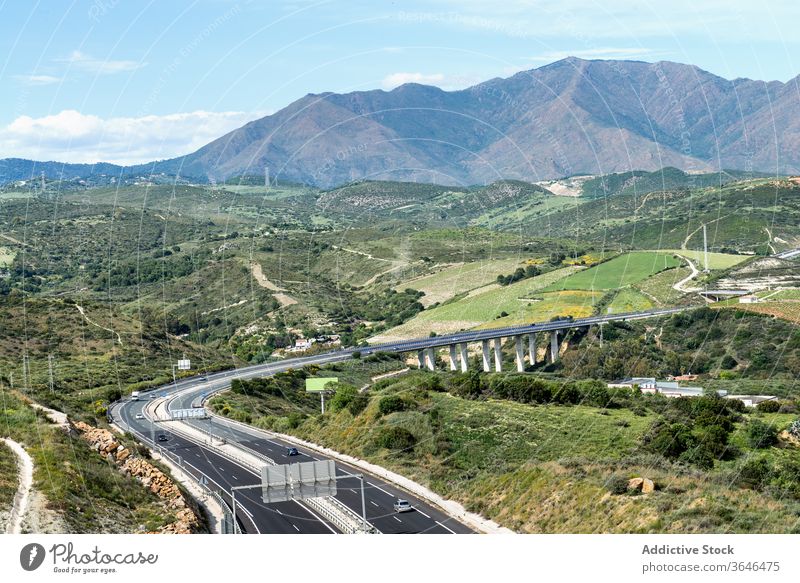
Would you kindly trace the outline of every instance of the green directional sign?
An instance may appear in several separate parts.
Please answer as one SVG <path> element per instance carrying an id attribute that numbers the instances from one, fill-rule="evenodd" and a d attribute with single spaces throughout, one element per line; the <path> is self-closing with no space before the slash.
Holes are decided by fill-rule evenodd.
<path id="1" fill-rule="evenodd" d="M 306 392 L 321 392 L 326 390 L 330 390 L 329 384 L 338 383 L 338 377 L 324 377 L 320 378 L 310 378 L 306 379 Z"/>

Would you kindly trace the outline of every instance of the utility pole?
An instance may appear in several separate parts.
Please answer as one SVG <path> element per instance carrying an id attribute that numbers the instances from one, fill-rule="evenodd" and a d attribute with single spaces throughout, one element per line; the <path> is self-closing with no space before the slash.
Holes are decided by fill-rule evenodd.
<path id="1" fill-rule="evenodd" d="M 25 353 L 23 356 L 23 371 L 22 369 L 23 377 L 23 389 L 26 393 L 29 392 L 30 384 L 29 356 Z"/>
<path id="2" fill-rule="evenodd" d="M 41 171 L 41 193 L 44 198 L 46 188 L 45 173 L 44 171 Z"/>
<path id="3" fill-rule="evenodd" d="M 49 353 L 48 358 L 48 380 L 49 388 L 52 394 L 54 394 L 54 384 L 53 361 L 53 355 Z"/>
<path id="4" fill-rule="evenodd" d="M 706 224 L 703 224 L 703 232 L 704 254 L 704 270 L 707 274 L 709 271 L 708 257 L 707 242 L 707 233 Z"/>

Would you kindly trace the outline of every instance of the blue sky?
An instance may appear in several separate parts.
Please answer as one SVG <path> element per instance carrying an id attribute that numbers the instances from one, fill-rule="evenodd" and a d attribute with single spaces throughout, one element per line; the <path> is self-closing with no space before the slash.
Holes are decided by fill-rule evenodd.
<path id="1" fill-rule="evenodd" d="M 786 81 L 800 73 L 798 58 L 800 7 L 795 2 L 671 1 L 506 0 L 501 2 L 470 0 L 384 1 L 228 0 L 162 1 L 76 0 L 69 2 L 0 2 L 0 34 L 5 48 L 0 67 L 0 156 L 88 162 L 100 160 L 133 163 L 187 153 L 245 122 L 277 110 L 309 92 L 389 89 L 406 81 L 429 83 L 448 89 L 461 88 L 497 76 L 506 76 L 568 56 L 676 61 L 694 64 L 726 78 L 742 77 Z"/>

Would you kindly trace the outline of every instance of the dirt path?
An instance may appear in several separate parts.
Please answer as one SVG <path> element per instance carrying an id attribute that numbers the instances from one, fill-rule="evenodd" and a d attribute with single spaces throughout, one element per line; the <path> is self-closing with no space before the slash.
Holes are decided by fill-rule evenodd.
<path id="1" fill-rule="evenodd" d="M 266 277 L 260 264 L 253 261 L 250 265 L 252 275 L 260 286 L 271 291 L 279 292 L 286 291 L 282 288 L 281 288 L 272 282 Z"/>
<path id="2" fill-rule="evenodd" d="M 30 245 L 12 237 L 4 234 L 0 234 L 0 237 L 4 238 L 10 242 L 21 246 L 30 247 Z"/>
<path id="3" fill-rule="evenodd" d="M 272 282 L 266 277 L 260 264 L 254 262 L 250 264 L 251 273 L 259 285 L 264 288 L 276 293 L 272 294 L 275 299 L 284 307 L 297 304 L 297 300 L 285 293 L 285 290 Z"/>
<path id="4" fill-rule="evenodd" d="M 776 249 L 775 248 L 772 243 L 774 239 L 772 234 L 769 228 L 767 227 L 763 227 L 766 232 L 768 236 L 768 245 L 773 255 L 777 253 Z"/>
<path id="5" fill-rule="evenodd" d="M 33 482 L 33 462 L 31 457 L 19 443 L 9 438 L 4 438 L 4 442 L 14 453 L 17 457 L 18 461 L 19 477 L 19 484 L 17 492 L 15 496 L 8 523 L 6 527 L 6 534 L 20 534 L 22 530 L 22 524 L 29 505 L 30 495 Z"/>
<path id="6" fill-rule="evenodd" d="M 689 266 L 692 271 L 690 275 L 685 278 L 672 286 L 676 290 L 683 293 L 691 292 L 695 291 L 699 291 L 700 288 L 688 288 L 684 286 L 692 280 L 697 277 L 700 272 L 699 271 L 691 260 L 685 256 L 679 255 L 682 258 L 687 262 Z"/>
<path id="7" fill-rule="evenodd" d="M 337 246 L 335 245 L 330 246 L 334 249 L 360 255 L 372 260 L 388 262 L 392 263 L 392 260 L 381 258 L 375 257 L 371 254 L 356 250 Z"/>
<path id="8" fill-rule="evenodd" d="M 121 337 L 119 333 L 109 328 L 107 328 L 91 320 L 85 312 L 85 310 L 81 305 L 75 304 L 77 309 L 89 324 L 97 327 L 107 331 L 115 335 L 120 346 L 124 345 L 123 344 Z"/>

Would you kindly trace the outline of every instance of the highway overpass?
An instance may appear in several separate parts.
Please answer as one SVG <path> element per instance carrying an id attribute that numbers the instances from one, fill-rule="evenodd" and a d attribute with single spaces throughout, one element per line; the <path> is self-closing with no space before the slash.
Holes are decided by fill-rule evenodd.
<path id="1" fill-rule="evenodd" d="M 215 393 L 229 388 L 231 380 L 262 377 L 311 364 L 322 365 L 350 359 L 356 350 L 366 355 L 381 351 L 400 353 L 417 352 L 420 366 L 434 369 L 435 349 L 445 348 L 449 350 L 451 369 L 467 370 L 466 345 L 481 342 L 484 370 L 490 370 L 493 359 L 496 371 L 502 368 L 500 349 L 502 338 L 513 338 L 518 370 L 523 370 L 526 344 L 529 362 L 535 363 L 535 334 L 549 333 L 551 360 L 558 357 L 558 335 L 569 330 L 613 322 L 662 317 L 688 310 L 693 307 L 681 307 L 640 312 L 557 320 L 526 325 L 474 331 L 360 347 L 343 348 L 334 351 L 188 378 L 154 389 L 149 393 L 169 399 L 169 409 L 190 409 Z M 259 483 L 260 476 L 251 468 L 225 455 L 211 445 L 160 425 L 154 433 L 146 409 L 147 400 L 116 402 L 109 410 L 114 421 L 154 448 L 164 448 L 194 478 L 207 480 L 212 488 L 219 491 L 225 504 L 232 505 L 231 488 Z M 380 533 L 468 533 L 473 531 L 432 505 L 384 480 L 369 476 L 366 480 L 367 519 Z M 242 531 L 249 533 L 337 533 L 336 527 L 304 504 L 295 501 L 264 505 L 258 489 L 240 491 L 236 498 L 238 522 Z M 218 417 L 205 420 L 187 420 L 176 422 L 218 437 L 280 463 L 307 461 L 322 457 L 314 452 L 300 448 L 300 459 L 285 457 L 287 448 L 295 446 L 264 432 Z M 353 474 L 359 473 L 356 468 L 337 463 L 340 487 L 336 498 L 355 513 L 361 514 L 360 492 Z M 417 511 L 396 515 L 391 506 L 397 498 L 409 499 Z M 167 434 L 167 442 L 152 443 L 153 436 Z"/>

